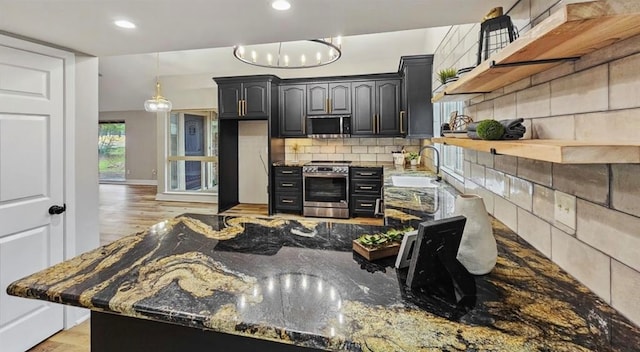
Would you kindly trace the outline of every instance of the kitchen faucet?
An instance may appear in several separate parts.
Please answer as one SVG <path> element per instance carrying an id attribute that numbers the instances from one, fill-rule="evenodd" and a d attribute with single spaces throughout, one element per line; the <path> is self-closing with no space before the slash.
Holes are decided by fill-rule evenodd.
<path id="1" fill-rule="evenodd" d="M 436 181 L 441 181 L 442 179 L 440 175 L 440 158 L 438 149 L 435 146 L 431 145 L 424 145 L 419 151 L 420 160 L 423 160 L 421 159 L 422 151 L 425 149 L 432 149 L 435 153 L 436 157 L 434 160 L 436 168 Z"/>

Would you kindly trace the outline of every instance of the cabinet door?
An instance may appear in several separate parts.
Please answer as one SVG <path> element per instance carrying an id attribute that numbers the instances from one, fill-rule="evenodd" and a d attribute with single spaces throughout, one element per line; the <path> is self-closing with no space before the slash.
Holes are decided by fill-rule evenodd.
<path id="1" fill-rule="evenodd" d="M 242 89 L 242 83 L 229 83 L 227 84 L 219 84 L 218 87 L 219 111 L 219 119 L 234 118 L 238 118 L 240 110 L 240 104 Z"/>
<path id="2" fill-rule="evenodd" d="M 386 80 L 382 81 L 376 81 L 376 111 L 378 115 L 378 135 L 400 135 L 400 90 L 401 84 L 400 80 Z"/>
<path id="3" fill-rule="evenodd" d="M 280 119 L 280 134 L 282 137 L 303 136 L 305 135 L 305 113 L 306 91 L 306 85 L 281 85 L 280 90 L 279 117 Z"/>
<path id="4" fill-rule="evenodd" d="M 249 118 L 262 118 L 267 119 L 269 115 L 269 103 L 268 82 L 245 82 L 243 86 L 244 112 L 242 117 Z"/>
<path id="5" fill-rule="evenodd" d="M 307 115 L 321 115 L 328 114 L 328 83 L 320 83 L 318 84 L 310 84 L 306 85 L 307 89 Z"/>
<path id="6" fill-rule="evenodd" d="M 432 56 L 426 56 L 412 60 L 404 60 L 408 62 L 403 69 L 403 87 L 402 92 L 403 100 L 403 104 L 402 108 L 405 112 L 404 116 L 406 122 L 403 126 L 409 138 L 430 138 L 434 136 L 433 115 L 433 106 L 430 99 L 424 99 L 425 96 L 430 96 L 432 89 Z"/>
<path id="7" fill-rule="evenodd" d="M 352 127 L 351 125 L 352 135 L 370 135 L 374 134 L 375 98 L 375 81 L 366 81 L 364 82 L 352 82 L 352 89 L 353 107 L 352 114 Z"/>
<path id="8" fill-rule="evenodd" d="M 350 114 L 351 112 L 351 82 L 338 82 L 336 83 L 331 83 L 328 85 L 329 93 L 330 113 L 335 115 Z"/>

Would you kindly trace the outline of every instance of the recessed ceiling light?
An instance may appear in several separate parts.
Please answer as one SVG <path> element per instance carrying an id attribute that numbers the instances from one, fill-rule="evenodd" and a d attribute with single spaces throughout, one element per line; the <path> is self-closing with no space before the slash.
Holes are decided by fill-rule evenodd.
<path id="1" fill-rule="evenodd" d="M 121 28 L 130 29 L 136 28 L 136 25 L 133 23 L 129 21 L 125 20 L 117 20 L 113 23 L 117 26 Z"/>
<path id="2" fill-rule="evenodd" d="M 272 8 L 277 9 L 275 10 L 283 11 L 288 10 L 291 6 L 291 4 L 286 0 L 276 0 L 272 2 Z"/>

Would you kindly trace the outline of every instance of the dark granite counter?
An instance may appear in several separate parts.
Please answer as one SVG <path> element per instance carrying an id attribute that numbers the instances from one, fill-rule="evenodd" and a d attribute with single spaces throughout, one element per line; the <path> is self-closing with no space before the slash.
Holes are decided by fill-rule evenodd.
<path id="1" fill-rule="evenodd" d="M 386 226 L 379 227 L 311 220 L 298 221 L 276 218 L 234 217 L 187 214 L 160 223 L 141 233 L 132 235 L 12 283 L 7 290 L 12 295 L 46 300 L 105 312 L 294 345 L 329 350 L 370 351 L 635 351 L 640 344 L 640 330 L 496 220 L 493 224 L 499 250 L 498 264 L 490 274 L 476 277 L 477 299 L 473 307 L 459 306 L 421 291 L 411 291 L 404 286 L 405 271 L 392 268 L 393 258 L 370 263 L 351 251 L 351 241 L 362 234 L 410 225 L 416 227 L 420 221 L 448 216 L 452 211 L 455 192 L 446 185 L 421 189 L 394 187 L 385 180 Z M 420 169 L 398 170 L 385 168 L 387 175 L 424 172 Z"/>

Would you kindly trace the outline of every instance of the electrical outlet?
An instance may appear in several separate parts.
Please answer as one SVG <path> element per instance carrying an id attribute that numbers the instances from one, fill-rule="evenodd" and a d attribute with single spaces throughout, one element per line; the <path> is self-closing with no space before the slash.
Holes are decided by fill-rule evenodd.
<path id="1" fill-rule="evenodd" d="M 555 191 L 554 194 L 555 202 L 554 213 L 554 217 L 556 221 L 574 230 L 576 229 L 576 197 L 559 191 Z"/>
<path id="2" fill-rule="evenodd" d="M 155 176 L 157 172 L 156 173 L 156 169 L 152 169 L 152 175 L 154 175 Z"/>
<path id="3" fill-rule="evenodd" d="M 127 176 L 128 175 L 132 172 L 128 169 L 126 171 Z"/>

